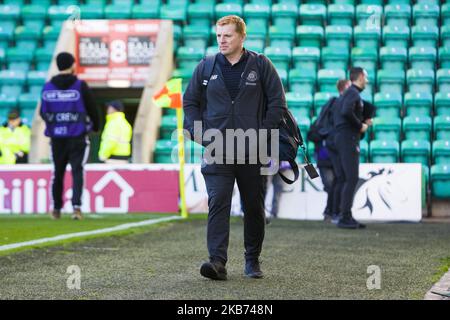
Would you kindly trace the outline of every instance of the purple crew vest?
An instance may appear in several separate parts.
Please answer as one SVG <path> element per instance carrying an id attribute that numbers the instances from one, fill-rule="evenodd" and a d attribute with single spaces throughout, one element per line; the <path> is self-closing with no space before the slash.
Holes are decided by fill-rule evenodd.
<path id="1" fill-rule="evenodd" d="M 46 83 L 43 89 L 41 99 L 41 113 L 46 124 L 45 136 L 55 138 L 60 138 L 77 137 L 86 133 L 92 130 L 92 124 L 87 115 L 83 99 L 81 93 L 81 80 L 77 79 L 69 88 L 64 90 L 60 89 L 50 82 Z"/>

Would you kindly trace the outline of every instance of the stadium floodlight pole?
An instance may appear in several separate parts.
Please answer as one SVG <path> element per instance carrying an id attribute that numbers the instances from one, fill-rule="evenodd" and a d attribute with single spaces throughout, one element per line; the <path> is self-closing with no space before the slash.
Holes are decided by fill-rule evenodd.
<path id="1" fill-rule="evenodd" d="M 183 123 L 182 96 L 182 78 L 175 78 L 170 80 L 169 80 L 161 90 L 152 97 L 156 105 L 163 108 L 172 108 L 176 109 L 177 121 L 177 135 L 178 145 L 179 179 L 180 201 L 180 209 L 182 218 L 188 218 L 188 213 L 186 205 L 185 190 L 184 168 L 185 164 L 184 138 Z"/>

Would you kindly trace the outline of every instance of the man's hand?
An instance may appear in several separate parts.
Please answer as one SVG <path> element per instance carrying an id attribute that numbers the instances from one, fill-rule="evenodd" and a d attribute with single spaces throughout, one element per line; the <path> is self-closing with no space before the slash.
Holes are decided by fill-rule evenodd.
<path id="1" fill-rule="evenodd" d="M 373 121 L 372 118 L 368 118 L 370 119 L 367 119 L 363 122 L 365 123 L 369 126 L 373 125 Z"/>
<path id="2" fill-rule="evenodd" d="M 364 124 L 363 122 L 362 127 L 360 131 L 362 133 L 366 132 L 369 126 L 365 123 Z"/>

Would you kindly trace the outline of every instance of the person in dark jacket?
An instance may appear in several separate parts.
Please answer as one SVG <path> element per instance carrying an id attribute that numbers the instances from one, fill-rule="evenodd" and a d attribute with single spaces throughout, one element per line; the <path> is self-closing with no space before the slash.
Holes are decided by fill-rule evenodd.
<path id="1" fill-rule="evenodd" d="M 60 72 L 44 85 L 42 92 L 40 114 L 46 124 L 45 135 L 51 138 L 51 159 L 54 165 L 52 184 L 53 210 L 52 215 L 53 219 L 60 219 L 63 203 L 62 194 L 64 189 L 63 181 L 67 163 L 71 165 L 73 181 L 73 191 L 72 200 L 73 212 L 72 219 L 77 220 L 82 219 L 81 208 L 81 199 L 83 187 L 84 166 L 89 156 L 89 143 L 88 132 L 93 131 L 98 131 L 100 126 L 97 105 L 92 93 L 86 82 L 78 79 L 75 74 L 75 60 L 72 54 L 65 52 L 60 52 L 56 58 L 57 67 Z"/>
<path id="2" fill-rule="evenodd" d="M 324 189 L 327 194 L 327 203 L 323 213 L 325 222 L 331 220 L 335 214 L 334 201 L 334 191 L 336 183 L 336 175 L 334 171 L 331 158 L 335 156 L 333 151 L 328 148 L 325 139 L 332 129 L 332 109 L 338 97 L 331 97 L 322 108 L 316 120 L 312 125 L 308 133 L 308 140 L 315 142 L 315 151 L 314 155 L 316 159 Z M 346 89 L 350 87 L 351 83 L 348 79 L 342 79 L 337 81 L 337 88 L 340 97 Z"/>
<path id="3" fill-rule="evenodd" d="M 333 112 L 334 132 L 334 142 L 337 153 L 337 157 L 333 164 L 335 170 L 337 181 L 335 188 L 335 207 L 339 208 L 340 215 L 337 223 L 337 227 L 351 229 L 365 228 L 365 226 L 354 219 L 351 212 L 355 190 L 359 177 L 359 159 L 360 151 L 359 144 L 362 134 L 364 134 L 372 123 L 371 118 L 364 119 L 364 102 L 360 95 L 368 82 L 367 72 L 363 68 L 355 67 L 350 70 L 350 79 L 352 84 L 337 101 L 336 106 Z"/>
<path id="4" fill-rule="evenodd" d="M 216 56 L 216 61 L 211 77 L 205 82 L 203 76 L 206 60 L 201 61 L 195 70 L 183 98 L 185 121 L 184 126 L 196 140 L 207 147 L 201 170 L 205 180 L 209 199 L 208 204 L 209 208 L 207 232 L 207 244 L 210 260 L 201 265 L 200 272 L 202 276 L 216 280 L 223 280 L 227 278 L 226 264 L 228 259 L 227 252 L 229 237 L 229 220 L 233 187 L 236 180 L 242 198 L 244 217 L 245 275 L 254 278 L 263 278 L 259 259 L 262 249 L 265 225 L 264 205 L 265 187 L 265 176 L 261 175 L 261 163 L 249 161 L 255 156 L 250 145 L 245 143 L 245 157 L 236 152 L 235 137 L 226 136 L 227 131 L 259 131 L 259 129 L 278 129 L 286 106 L 285 95 L 281 81 L 272 63 L 264 56 L 245 49 L 243 45 L 246 35 L 245 23 L 239 16 L 225 16 L 217 22 L 216 34 L 220 52 Z M 221 136 L 225 136 L 224 147 L 229 143 L 235 148 L 213 148 Z M 208 131 L 217 133 L 213 142 L 208 143 Z M 204 135 L 204 139 L 198 139 L 194 136 L 199 133 Z M 200 123 L 201 130 L 195 128 Z"/>

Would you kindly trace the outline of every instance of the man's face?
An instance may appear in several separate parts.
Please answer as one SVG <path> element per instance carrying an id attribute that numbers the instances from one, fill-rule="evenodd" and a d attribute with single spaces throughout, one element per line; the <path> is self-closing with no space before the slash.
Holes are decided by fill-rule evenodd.
<path id="1" fill-rule="evenodd" d="M 219 51 L 225 56 L 229 56 L 237 53 L 242 50 L 245 37 L 236 32 L 236 24 L 226 24 L 228 25 L 217 26 L 216 32 L 217 42 L 219 47 Z"/>
<path id="2" fill-rule="evenodd" d="M 17 119 L 10 119 L 8 120 L 8 124 L 9 126 L 14 128 L 18 127 L 21 121 L 21 119 L 19 118 L 15 118 Z"/>
<path id="3" fill-rule="evenodd" d="M 368 75 L 365 69 L 362 74 L 361 73 L 358 80 L 359 82 L 359 86 L 361 89 L 365 89 L 366 86 L 369 82 L 368 77 Z"/>

